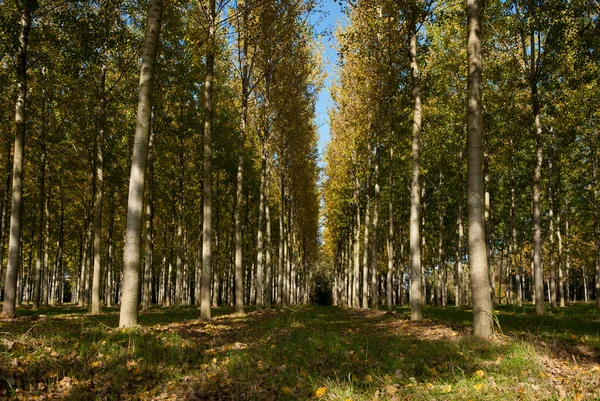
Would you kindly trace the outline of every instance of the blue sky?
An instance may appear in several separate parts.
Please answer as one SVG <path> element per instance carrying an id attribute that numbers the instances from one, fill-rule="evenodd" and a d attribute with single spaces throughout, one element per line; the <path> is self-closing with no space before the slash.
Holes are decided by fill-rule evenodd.
<path id="1" fill-rule="evenodd" d="M 318 39 L 322 42 L 324 68 L 327 74 L 325 82 L 325 86 L 321 91 L 318 98 L 316 108 L 316 116 L 319 129 L 319 139 L 318 146 L 321 157 L 323 159 L 325 149 L 330 137 L 329 123 L 327 113 L 327 109 L 332 103 L 330 92 L 331 83 L 335 80 L 335 66 L 337 55 L 335 47 L 336 43 L 332 35 L 337 24 L 342 21 L 343 17 L 341 10 L 340 4 L 335 4 L 333 0 L 322 0 L 319 10 L 312 18 L 312 22 L 316 28 L 316 32 L 320 35 Z"/>

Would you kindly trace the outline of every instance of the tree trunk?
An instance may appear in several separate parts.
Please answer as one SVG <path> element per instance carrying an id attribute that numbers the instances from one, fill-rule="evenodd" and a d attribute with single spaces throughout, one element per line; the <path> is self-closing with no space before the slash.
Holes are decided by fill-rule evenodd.
<path id="1" fill-rule="evenodd" d="M 46 159 L 47 155 L 46 150 L 46 141 L 45 139 L 46 131 L 44 126 L 41 131 L 40 148 L 41 146 L 41 158 L 38 182 L 38 190 L 39 194 L 38 203 L 38 219 L 36 219 L 36 251 L 35 274 L 33 293 L 33 304 L 32 309 L 35 310 L 39 309 L 41 298 L 41 289 L 44 263 L 43 264 L 44 256 L 44 238 L 43 234 L 44 218 L 45 192 Z"/>
<path id="2" fill-rule="evenodd" d="M 484 219 L 482 161 L 482 136 L 483 132 L 482 103 L 482 68 L 481 45 L 481 13 L 479 0 L 467 0 L 468 32 L 468 91 L 467 114 L 468 150 L 468 211 L 469 231 L 468 235 L 469 247 L 469 261 L 473 299 L 473 334 L 477 337 L 487 339 L 493 334 L 492 307 L 489 278 L 487 266 L 485 231 Z"/>
<path id="3" fill-rule="evenodd" d="M 549 289 L 549 297 L 552 309 L 557 307 L 556 277 L 555 252 L 555 221 L 554 198 L 553 169 L 553 154 L 550 150 L 548 164 L 548 171 L 551 173 L 548 191 L 549 197 L 549 217 L 550 223 L 549 232 L 550 242 L 549 240 L 550 266 Z"/>
<path id="4" fill-rule="evenodd" d="M 261 160 L 261 176 L 259 194 L 259 208 L 258 219 L 257 242 L 257 253 L 256 276 L 256 305 L 258 309 L 262 308 L 264 304 L 263 272 L 264 246 L 263 229 L 263 225 L 265 205 L 265 192 L 267 163 L 266 146 L 265 140 L 263 137 Z"/>
<path id="5" fill-rule="evenodd" d="M 420 223 L 419 210 L 421 201 L 420 196 L 420 140 L 422 113 L 421 106 L 421 91 L 418 64 L 417 63 L 417 38 L 416 23 L 414 19 L 410 21 L 410 60 L 412 80 L 412 93 L 414 101 L 414 107 L 412 133 L 412 172 L 411 195 L 410 226 L 410 242 L 411 276 L 410 294 L 411 302 L 411 320 L 422 320 L 421 257 L 419 223 Z"/>
<path id="6" fill-rule="evenodd" d="M 183 267 L 183 214 L 184 192 L 183 188 L 185 167 L 184 160 L 184 150 L 183 139 L 180 135 L 179 163 L 180 161 L 179 184 L 179 190 L 177 206 L 177 240 L 176 271 L 175 294 L 175 307 L 180 308 L 183 296 L 183 274 L 184 276 Z"/>
<path id="7" fill-rule="evenodd" d="M 378 282 L 378 251 L 377 238 L 378 216 L 378 212 L 380 193 L 379 177 L 380 157 L 380 147 L 376 138 L 375 151 L 375 166 L 374 177 L 375 181 L 374 186 L 374 197 L 373 220 L 372 241 L 371 248 L 372 252 L 371 269 L 371 310 L 377 310 L 379 305 Z"/>
<path id="8" fill-rule="evenodd" d="M 18 270 L 19 266 L 22 197 L 23 189 L 23 169 L 24 147 L 26 124 L 27 67 L 27 50 L 28 38 L 31 22 L 31 2 L 23 2 L 21 13 L 18 55 L 17 59 L 17 76 L 18 94 L 15 113 L 16 131 L 13 159 L 13 168 L 10 233 L 8 255 L 8 261 L 5 284 L 2 314 L 8 317 L 14 316 L 16 303 Z"/>
<path id="9" fill-rule="evenodd" d="M 211 296 L 212 264 L 212 145 L 213 93 L 214 52 L 216 29 L 215 25 L 216 13 L 216 0 L 206 0 L 204 5 L 207 9 L 208 22 L 206 60 L 206 69 L 204 93 L 204 122 L 203 155 L 203 211 L 202 234 L 202 282 L 196 285 L 201 285 L 200 319 L 211 319 Z"/>
<path id="10" fill-rule="evenodd" d="M 130 177 L 127 218 L 125 239 L 122 293 L 119 327 L 132 327 L 138 325 L 138 310 L 141 234 L 144 185 L 149 139 L 151 128 L 151 119 L 153 103 L 154 75 L 158 44 L 161 26 L 162 6 L 162 0 L 150 0 L 140 76 L 136 131 L 135 136 Z"/>
<path id="11" fill-rule="evenodd" d="M 153 241 L 154 215 L 154 141 L 155 131 L 151 130 L 148 149 L 148 166 L 147 189 L 146 218 L 146 233 L 145 255 L 142 297 L 142 311 L 148 311 L 152 301 L 151 286 L 151 282 L 153 259 L 153 252 L 154 248 Z"/>
<path id="12" fill-rule="evenodd" d="M 462 148 L 459 152 L 459 172 L 458 181 L 459 189 L 458 200 L 457 223 L 458 236 L 457 245 L 457 268 L 455 288 L 456 306 L 459 308 L 466 304 L 464 294 L 463 263 L 462 265 L 463 255 L 463 242 L 464 238 L 463 215 L 464 184 L 463 179 L 463 152 Z"/>
<path id="13" fill-rule="evenodd" d="M 600 307 L 600 236 L 598 230 L 599 219 L 598 218 L 598 190 L 599 192 L 598 183 L 598 159 L 597 155 L 594 155 L 593 160 L 593 180 L 594 202 L 593 206 L 594 220 L 594 243 L 595 265 L 595 290 L 596 306 Z M 586 289 L 586 295 L 587 293 L 587 287 Z M 587 295 L 586 300 L 587 302 Z"/>
<path id="14" fill-rule="evenodd" d="M 365 226 L 364 230 L 363 251 L 363 261 L 362 284 L 362 308 L 368 308 L 368 271 L 369 265 L 368 261 L 369 241 L 370 212 L 370 196 L 367 190 L 367 198 L 365 214 Z M 370 188 L 369 175 L 367 177 L 367 188 Z"/>
<path id="15" fill-rule="evenodd" d="M 285 204 L 285 196 L 284 183 L 285 177 L 282 171 L 281 178 L 281 205 L 280 210 L 279 231 L 280 235 L 279 242 L 279 249 L 277 287 L 277 306 L 283 306 L 283 298 L 282 294 L 283 290 L 283 280 L 284 272 L 283 274 L 284 264 L 284 242 L 285 232 L 284 228 Z"/>
<path id="16" fill-rule="evenodd" d="M 353 287 L 352 285 L 353 299 L 352 306 L 356 308 L 360 307 L 359 285 L 360 283 L 360 230 L 361 226 L 360 213 L 359 188 L 359 181 L 357 173 L 355 177 L 354 200 L 356 211 L 354 228 L 355 226 L 355 235 L 353 247 L 354 247 L 354 256 Z"/>
<path id="17" fill-rule="evenodd" d="M 393 148 L 390 147 L 390 161 L 388 178 L 389 198 L 388 202 L 389 216 L 389 221 L 388 244 L 387 248 L 388 254 L 388 268 L 386 280 L 387 306 L 387 312 L 392 313 L 393 301 L 392 297 L 393 291 L 393 287 L 392 283 L 393 279 L 393 270 L 394 248 L 394 235 L 393 212 Z"/>
<path id="18" fill-rule="evenodd" d="M 269 163 L 267 160 L 267 170 L 265 174 L 265 185 L 266 189 L 265 204 L 265 217 L 266 233 L 265 266 L 266 278 L 265 282 L 266 290 L 266 305 L 267 309 L 271 309 L 273 296 L 273 280 L 271 254 L 271 232 L 270 209 L 270 170 Z"/>
<path id="19" fill-rule="evenodd" d="M 91 314 L 101 314 L 100 293 L 101 263 L 101 244 L 102 222 L 103 184 L 103 151 L 106 121 L 106 94 L 105 90 L 106 72 L 106 63 L 101 68 L 99 84 L 100 96 L 100 109 L 99 124 L 97 136 L 96 161 L 96 184 L 94 222 L 93 257 L 93 277 Z"/>

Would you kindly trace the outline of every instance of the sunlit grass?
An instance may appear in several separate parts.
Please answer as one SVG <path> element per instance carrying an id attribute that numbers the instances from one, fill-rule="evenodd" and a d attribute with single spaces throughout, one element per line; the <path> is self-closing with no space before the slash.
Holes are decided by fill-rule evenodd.
<path id="1" fill-rule="evenodd" d="M 198 321 L 198 309 L 189 307 L 170 309 L 154 308 L 140 315 L 141 327 L 131 330 L 118 330 L 118 308 L 106 308 L 103 315 L 93 316 L 76 307 L 52 308 L 36 312 L 22 308 L 16 320 L 0 322 L 0 396 L 25 399 L 40 396 L 75 399 L 156 399 L 172 397 L 179 399 L 268 399 L 389 400 L 470 400 L 501 399 L 512 400 L 571 399 L 578 397 L 599 398 L 600 315 L 593 305 L 576 304 L 565 309 L 552 310 L 543 316 L 535 315 L 530 305 L 519 311 L 510 306 L 497 306 L 496 312 L 501 330 L 492 342 L 482 342 L 470 336 L 471 310 L 425 307 L 423 322 L 409 322 L 409 307 L 397 307 L 393 314 L 332 307 L 306 306 L 265 311 L 250 310 L 247 314 L 235 316 L 233 308 L 216 308 L 211 321 Z"/>

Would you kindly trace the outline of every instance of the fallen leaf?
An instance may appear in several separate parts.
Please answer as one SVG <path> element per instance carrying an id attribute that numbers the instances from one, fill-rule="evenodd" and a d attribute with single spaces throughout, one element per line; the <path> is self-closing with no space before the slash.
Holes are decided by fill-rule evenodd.
<path id="1" fill-rule="evenodd" d="M 475 373 L 475 375 L 481 378 L 483 378 L 485 376 L 485 372 L 482 370 L 477 370 Z"/>
<path id="2" fill-rule="evenodd" d="M 393 395 L 397 392 L 397 390 L 395 386 L 391 385 L 386 385 L 385 388 L 385 390 L 388 394 Z"/>
<path id="3" fill-rule="evenodd" d="M 283 392 L 287 394 L 291 394 L 293 392 L 292 389 L 287 386 L 283 386 L 282 389 Z"/>
<path id="4" fill-rule="evenodd" d="M 373 381 L 373 379 L 371 375 L 366 375 L 365 378 L 365 382 L 370 383 L 374 382 Z"/>
<path id="5" fill-rule="evenodd" d="M 452 392 L 452 387 L 451 385 L 447 385 L 442 388 L 442 393 L 446 393 L 445 394 Z"/>
<path id="6" fill-rule="evenodd" d="M 480 383 L 481 384 L 477 384 L 472 387 L 477 391 L 482 391 L 484 386 Z"/>
<path id="7" fill-rule="evenodd" d="M 316 397 L 319 398 L 323 397 L 326 393 L 327 392 L 327 388 L 325 387 L 321 387 L 316 390 Z"/>

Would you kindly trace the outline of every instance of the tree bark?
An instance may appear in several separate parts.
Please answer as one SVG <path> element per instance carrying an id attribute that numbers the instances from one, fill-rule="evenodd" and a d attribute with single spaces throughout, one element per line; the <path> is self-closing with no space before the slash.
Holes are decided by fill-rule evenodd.
<path id="1" fill-rule="evenodd" d="M 375 153 L 374 188 L 373 226 L 372 235 L 372 241 L 371 248 L 372 252 L 371 269 L 371 310 L 377 310 L 379 305 L 378 286 L 378 249 L 377 240 L 378 214 L 380 191 L 379 178 L 380 156 L 380 147 L 376 138 Z"/>
<path id="2" fill-rule="evenodd" d="M 101 244 L 102 222 L 103 184 L 103 151 L 106 121 L 106 94 L 105 90 L 106 72 L 106 63 L 101 68 L 101 72 L 99 82 L 100 110 L 96 149 L 96 184 L 94 222 L 93 257 L 93 277 L 91 314 L 101 314 L 100 293 L 101 263 Z"/>
<path id="3" fill-rule="evenodd" d="M 46 148 L 46 142 L 45 138 L 46 134 L 46 130 L 44 126 L 41 131 L 40 148 L 41 146 L 41 157 L 38 181 L 38 190 L 39 194 L 38 203 L 38 217 L 36 220 L 36 251 L 35 274 L 33 293 L 33 304 L 32 309 L 35 310 L 39 309 L 41 300 L 43 267 L 44 267 L 44 237 L 43 233 L 44 219 L 45 191 L 46 159 L 47 155 Z"/>
<path id="4" fill-rule="evenodd" d="M 417 38 L 416 23 L 413 18 L 410 22 L 410 61 L 412 80 L 412 92 L 414 103 L 412 134 L 412 172 L 411 195 L 410 224 L 410 247 L 411 269 L 410 301 L 411 305 L 411 320 L 422 320 L 421 255 L 419 222 L 420 224 L 419 212 L 421 200 L 420 195 L 420 140 L 422 113 L 421 98 L 421 91 L 418 64 L 417 63 Z"/>
<path id="5" fill-rule="evenodd" d="M 154 72 L 161 26 L 161 20 L 163 4 L 163 0 L 150 0 L 140 76 L 136 131 L 134 144 L 130 178 L 124 256 L 122 294 L 119 327 L 132 327 L 138 325 L 138 304 L 139 290 L 141 233 L 144 185 L 149 139 L 151 128 L 151 119 L 153 103 L 154 77 Z"/>
<path id="6" fill-rule="evenodd" d="M 459 309 L 466 304 L 464 295 L 465 291 L 464 292 L 463 263 L 463 244 L 464 238 L 463 215 L 464 184 L 463 171 L 463 151 L 462 148 L 459 152 L 459 175 L 458 179 L 459 183 L 458 208 L 457 215 L 457 228 L 458 232 L 457 249 L 457 281 L 455 288 L 456 305 Z"/>
<path id="7" fill-rule="evenodd" d="M 148 166 L 147 189 L 146 217 L 145 256 L 142 295 L 142 310 L 145 311 L 149 310 L 152 301 L 151 286 L 154 244 L 153 243 L 154 215 L 154 141 L 155 131 L 151 130 L 148 149 Z"/>
<path id="8" fill-rule="evenodd" d="M 549 199 L 549 218 L 550 222 L 549 233 L 550 272 L 549 295 L 552 309 L 557 307 L 556 275 L 555 252 L 555 214 L 554 201 L 553 166 L 553 152 L 550 150 L 548 162 L 548 171 L 551 173 L 548 191 Z"/>
<path id="9" fill-rule="evenodd" d="M 355 177 L 354 200 L 356 211 L 354 228 L 355 226 L 355 235 L 353 247 L 354 247 L 354 258 L 353 287 L 352 285 L 353 299 L 352 306 L 356 308 L 360 307 L 359 285 L 360 273 L 360 230 L 361 226 L 360 213 L 359 188 L 359 181 L 357 173 Z"/>
<path id="10" fill-rule="evenodd" d="M 263 220 L 264 220 L 266 180 L 267 161 L 265 137 L 263 139 L 261 157 L 261 176 L 259 194 L 259 208 L 258 219 L 257 242 L 257 253 L 256 276 L 256 304 L 258 309 L 261 309 L 264 305 L 263 269 L 264 251 Z"/>
<path id="11" fill-rule="evenodd" d="M 389 198 L 388 202 L 389 216 L 389 226 L 387 250 L 388 252 L 388 268 L 386 280 L 387 308 L 388 313 L 392 313 L 393 303 L 392 295 L 393 293 L 393 276 L 394 242 L 393 204 L 393 148 L 390 147 L 390 161 L 388 177 Z"/>
<path id="12" fill-rule="evenodd" d="M 2 314 L 8 317 L 14 317 L 17 296 L 17 283 L 19 263 L 21 225 L 21 215 L 23 184 L 23 165 L 26 124 L 27 74 L 27 49 L 29 32 L 31 24 L 31 2 L 22 2 L 19 41 L 19 47 L 17 59 L 17 78 L 18 94 L 15 113 L 16 130 L 13 159 L 13 168 L 9 246 L 8 253 L 8 261 L 5 284 Z"/>
<path id="13" fill-rule="evenodd" d="M 202 234 L 202 282 L 196 285 L 201 285 L 200 319 L 211 319 L 211 283 L 213 271 L 212 266 L 212 135 L 213 101 L 214 57 L 214 52 L 216 29 L 215 25 L 216 13 L 216 0 L 206 0 L 205 7 L 207 8 L 208 22 L 205 83 L 204 92 L 204 122 L 203 155 L 203 211 Z"/>
<path id="14" fill-rule="evenodd" d="M 468 36 L 468 90 L 467 113 L 468 153 L 468 210 L 469 230 L 468 234 L 469 248 L 469 262 L 473 299 L 473 334 L 477 337 L 487 339 L 493 334 L 492 308 L 489 277 L 487 266 L 486 246 L 484 218 L 482 161 L 482 139 L 483 129 L 482 106 L 482 73 L 481 38 L 481 12 L 479 0 L 467 0 Z"/>

